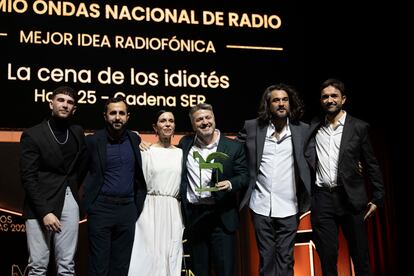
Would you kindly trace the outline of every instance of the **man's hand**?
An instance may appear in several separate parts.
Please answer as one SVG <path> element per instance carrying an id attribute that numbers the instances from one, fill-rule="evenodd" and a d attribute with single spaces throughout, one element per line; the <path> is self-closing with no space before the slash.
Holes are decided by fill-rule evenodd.
<path id="1" fill-rule="evenodd" d="M 61 224 L 58 218 L 52 213 L 49 213 L 43 217 L 43 223 L 45 227 L 45 229 L 49 231 L 60 232 L 61 230 Z"/>
<path id="2" fill-rule="evenodd" d="M 140 145 L 139 143 L 139 148 L 141 151 L 145 151 L 149 149 L 151 147 L 152 143 L 150 142 L 145 141 L 141 141 Z"/>
<path id="3" fill-rule="evenodd" d="M 225 181 L 218 182 L 215 186 L 219 191 L 226 190 L 230 191 L 232 188 L 231 182 L 227 180 L 223 180 Z"/>
<path id="4" fill-rule="evenodd" d="M 367 211 L 364 217 L 364 221 L 365 220 L 373 215 L 373 214 L 377 208 L 377 206 L 371 202 L 369 202 L 367 206 Z"/>

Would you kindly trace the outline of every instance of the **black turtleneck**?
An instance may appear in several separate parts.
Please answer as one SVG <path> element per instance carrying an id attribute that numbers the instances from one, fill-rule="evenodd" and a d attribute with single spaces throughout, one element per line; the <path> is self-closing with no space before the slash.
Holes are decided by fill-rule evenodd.
<path id="1" fill-rule="evenodd" d="M 70 125 L 70 121 L 69 120 L 57 118 L 52 116 L 49 120 L 50 126 L 56 138 L 60 142 L 58 145 L 60 146 L 64 159 L 65 167 L 68 168 L 72 162 L 75 157 L 78 150 L 78 144 L 73 134 L 69 129 Z M 68 134 L 68 138 L 66 143 L 62 144 L 60 143 L 64 143 Z"/>
<path id="2" fill-rule="evenodd" d="M 51 127 L 55 135 L 59 142 L 63 143 L 66 139 L 67 131 L 69 127 L 69 120 L 57 118 L 53 116 L 49 119 L 50 128 Z"/>

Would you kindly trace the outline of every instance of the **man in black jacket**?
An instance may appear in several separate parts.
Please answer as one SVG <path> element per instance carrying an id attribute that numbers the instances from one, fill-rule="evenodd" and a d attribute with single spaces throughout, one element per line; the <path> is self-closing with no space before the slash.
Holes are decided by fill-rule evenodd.
<path id="1" fill-rule="evenodd" d="M 263 94 L 260 105 L 258 118 L 246 121 L 243 128 L 238 134 L 237 139 L 245 144 L 247 153 L 250 178 L 249 186 L 239 208 L 248 205 L 251 211 L 260 258 L 259 275 L 264 276 L 293 276 L 294 268 L 294 246 L 300 215 L 309 210 L 310 206 L 310 171 L 304 156 L 303 144 L 308 130 L 308 125 L 300 121 L 303 111 L 303 104 L 296 90 L 286 84 L 280 83 L 268 87 Z"/>
<path id="2" fill-rule="evenodd" d="M 26 220 L 26 231 L 29 254 L 29 261 L 28 265 L 29 275 L 46 275 L 49 262 L 50 247 L 53 243 L 58 275 L 75 275 L 74 258 L 78 241 L 79 211 L 77 200 L 77 191 L 85 173 L 86 149 L 83 130 L 80 126 L 71 124 L 70 119 L 76 110 L 76 92 L 71 88 L 64 85 L 54 90 L 49 105 L 52 112 L 51 117 L 37 125 L 23 132 L 21 139 L 21 175 L 22 183 L 26 193 L 23 214 Z"/>
<path id="3" fill-rule="evenodd" d="M 353 117 L 342 109 L 346 99 L 344 83 L 335 79 L 328 79 L 321 85 L 320 100 L 325 116 L 316 118 L 311 122 L 308 139 L 305 145 L 306 151 L 305 157 L 313 170 L 314 184 L 312 188 L 311 219 L 315 245 L 321 261 L 323 276 L 337 275 L 338 241 L 338 230 L 340 225 L 347 240 L 356 275 L 370 275 L 367 234 L 364 221 L 372 215 L 383 202 L 384 190 L 382 175 L 369 138 L 369 125 L 363 121 Z M 369 200 L 365 185 L 365 176 L 372 185 L 372 195 Z"/>
<path id="4" fill-rule="evenodd" d="M 248 182 L 248 173 L 244 148 L 241 143 L 226 137 L 216 128 L 214 113 L 211 105 L 203 103 L 191 108 L 189 115 L 195 134 L 185 136 L 179 141 L 179 146 L 183 151 L 183 170 L 181 190 L 182 205 L 189 237 L 189 246 L 193 272 L 198 276 L 209 276 L 212 268 L 217 276 L 234 275 L 235 249 L 235 232 L 240 225 L 238 209 L 237 193 L 245 188 Z M 222 173 L 209 169 L 200 169 L 200 155 L 205 161 L 210 154 L 220 152 L 228 155 L 227 159 L 213 161 L 222 163 L 223 167 Z M 214 185 L 219 191 L 200 191 L 196 189 L 201 185 L 206 186 Z M 216 175 L 218 180 L 216 184 Z"/>
<path id="5" fill-rule="evenodd" d="M 107 127 L 98 131 L 93 135 L 87 136 L 86 140 L 89 153 L 89 171 L 84 183 L 84 195 L 82 203 L 83 210 L 86 211 L 88 222 L 89 248 L 89 275 L 115 275 L 119 276 L 127 275 L 129 266 L 135 231 L 135 223 L 142 210 L 146 194 L 146 186 L 142 169 L 141 155 L 138 147 L 141 140 L 139 136 L 126 128 L 130 114 L 124 97 L 115 97 L 108 100 L 105 105 L 104 117 Z"/>

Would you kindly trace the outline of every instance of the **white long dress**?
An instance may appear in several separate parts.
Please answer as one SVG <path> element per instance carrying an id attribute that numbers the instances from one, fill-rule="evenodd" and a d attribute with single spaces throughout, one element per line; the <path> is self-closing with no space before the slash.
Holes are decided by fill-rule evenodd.
<path id="1" fill-rule="evenodd" d="M 181 179 L 182 161 L 182 150 L 178 148 L 162 148 L 153 146 L 148 150 L 142 152 L 142 157 L 143 171 L 147 186 L 147 194 L 143 210 L 136 224 L 135 236 L 128 275 L 135 276 L 176 276 L 181 275 L 181 269 L 183 252 L 182 237 L 184 228 L 180 206 L 180 202 L 176 199 L 178 198 Z"/>

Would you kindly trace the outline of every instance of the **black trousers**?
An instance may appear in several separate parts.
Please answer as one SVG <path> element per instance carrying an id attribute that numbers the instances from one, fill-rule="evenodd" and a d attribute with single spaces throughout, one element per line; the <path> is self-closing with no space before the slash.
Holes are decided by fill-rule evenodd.
<path id="1" fill-rule="evenodd" d="M 260 257 L 260 262 L 259 275 L 264 276 L 293 276 L 294 260 L 294 245 L 299 219 L 297 215 L 290 216 L 285 218 L 274 218 L 257 214 L 252 211 L 252 215 L 258 249 Z"/>
<path id="2" fill-rule="evenodd" d="M 228 232 L 222 224 L 219 216 L 213 213 L 208 215 L 201 219 L 198 223 L 187 230 L 191 263 L 191 271 L 197 276 L 211 276 L 211 270 L 213 270 L 216 276 L 231 276 L 235 275 L 235 232 Z"/>
<path id="3" fill-rule="evenodd" d="M 134 202 L 113 202 L 102 200 L 98 197 L 88 214 L 89 259 L 89 275 L 92 276 L 120 276 L 127 275 L 129 267 L 130 260 L 134 238 L 135 230 L 135 226 L 137 218 L 137 209 Z"/>
<path id="4" fill-rule="evenodd" d="M 315 188 L 313 192 L 311 211 L 311 220 L 313 232 L 313 237 L 318 254 L 321 261 L 322 271 L 324 276 L 334 276 L 338 275 L 337 269 L 338 249 L 338 239 L 339 227 L 341 227 L 347 241 L 356 276 L 363 276 L 370 275 L 367 234 L 364 218 L 365 210 L 357 212 L 351 210 L 348 206 L 345 191 L 341 188 L 331 191 L 324 189 L 319 189 Z"/>

